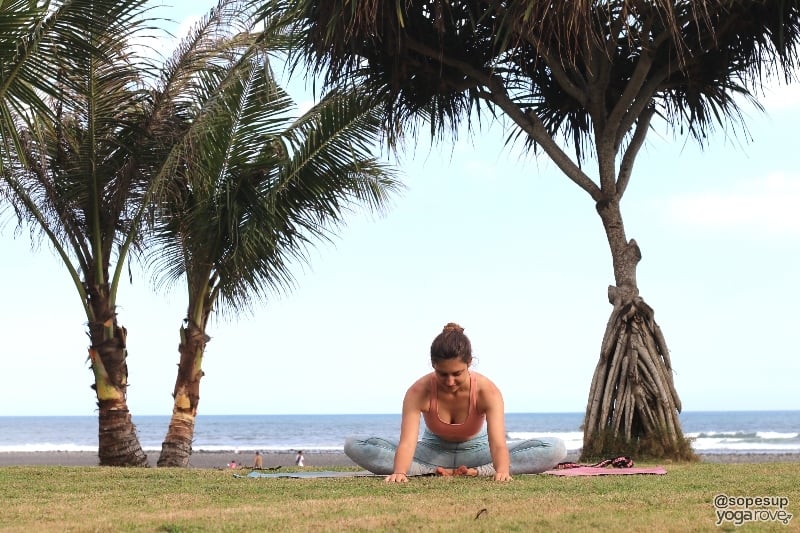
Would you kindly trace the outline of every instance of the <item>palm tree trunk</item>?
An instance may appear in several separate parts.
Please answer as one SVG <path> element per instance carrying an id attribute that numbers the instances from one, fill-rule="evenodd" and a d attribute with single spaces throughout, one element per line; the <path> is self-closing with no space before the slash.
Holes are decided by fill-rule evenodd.
<path id="1" fill-rule="evenodd" d="M 180 358 L 178 373 L 173 395 L 174 400 L 173 413 L 157 464 L 160 467 L 187 467 L 192 451 L 192 445 L 195 422 L 199 400 L 200 381 L 203 377 L 202 362 L 205 346 L 210 339 L 205 333 L 204 329 L 198 326 L 190 320 L 187 326 L 181 328 L 181 342 L 179 346 Z"/>
<path id="2" fill-rule="evenodd" d="M 616 200 L 598 204 L 597 208 L 604 225 L 612 252 L 616 286 L 609 286 L 609 300 L 613 307 L 602 342 L 599 361 L 593 376 L 584 423 L 584 438 L 581 460 L 586 461 L 601 457 L 623 454 L 680 460 L 696 460 L 689 442 L 682 434 L 679 418 L 681 404 L 673 383 L 671 362 L 664 337 L 654 318 L 654 312 L 639 295 L 636 280 L 636 267 L 641 258 L 640 250 L 635 240 L 626 241 L 619 204 Z"/>
<path id="3" fill-rule="evenodd" d="M 120 405 L 114 402 L 98 402 L 99 408 L 99 457 L 101 466 L 125 466 L 144 467 L 148 466 L 147 458 L 140 445 L 131 416 L 124 402 Z"/>
<path id="4" fill-rule="evenodd" d="M 94 389 L 98 400 L 99 416 L 99 462 L 101 466 L 130 466 L 139 467 L 148 465 L 147 458 L 141 447 L 127 405 L 126 394 L 128 373 L 127 368 L 126 330 L 117 324 L 115 312 L 109 304 L 108 291 L 101 289 L 89 291 L 89 300 L 95 316 L 100 319 L 89 323 L 90 337 L 92 344 L 89 350 L 89 357 L 95 378 Z"/>

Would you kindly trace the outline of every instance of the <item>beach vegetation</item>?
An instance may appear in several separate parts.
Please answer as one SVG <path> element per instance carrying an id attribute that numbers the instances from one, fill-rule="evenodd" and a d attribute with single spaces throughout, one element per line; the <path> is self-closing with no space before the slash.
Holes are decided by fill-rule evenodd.
<path id="1" fill-rule="evenodd" d="M 255 32 L 242 0 L 222 0 L 196 26 L 167 61 L 143 44 L 156 31 L 146 0 L 82 2 L 3 2 L 0 23 L 3 28 L 0 89 L 2 197 L 22 228 L 40 233 L 63 261 L 83 306 L 90 340 L 89 356 L 98 406 L 100 466 L 143 466 L 147 463 L 128 409 L 127 331 L 117 320 L 117 292 L 133 260 L 143 260 L 155 268 L 154 276 L 166 285 L 183 278 L 188 286 L 189 306 L 180 334 L 180 359 L 174 392 L 173 415 L 161 450 L 160 466 L 185 466 L 191 447 L 208 317 L 221 306 L 238 311 L 270 291 L 291 286 L 290 261 L 307 260 L 306 247 L 317 240 L 330 239 L 348 215 L 361 207 L 380 212 L 399 185 L 387 168 L 371 155 L 380 135 L 374 103 L 363 90 L 334 91 L 298 118 L 290 115 L 295 105 L 272 75 L 270 55 L 281 50 L 286 37 L 268 25 Z"/>
<path id="2" fill-rule="evenodd" d="M 580 456 L 582 461 L 597 462 L 604 459 L 604 451 L 609 450 L 615 450 L 615 455 L 621 455 L 638 458 L 636 460 L 657 460 L 668 456 L 673 460 L 692 462 L 700 460 L 692 446 L 692 438 L 688 437 L 681 440 L 679 444 L 668 450 L 664 449 L 664 442 L 671 442 L 670 438 L 663 435 L 666 429 L 658 428 L 636 439 L 630 439 L 605 427 L 589 444 L 592 448 L 582 448 Z"/>
<path id="3" fill-rule="evenodd" d="M 259 0 L 265 16 L 284 16 L 298 24 L 295 64 L 324 79 L 326 88 L 354 84 L 386 96 L 384 119 L 390 145 L 397 149 L 423 125 L 440 141 L 483 127 L 486 121 L 502 122 L 509 148 L 517 146 L 532 154 L 545 153 L 573 183 L 586 193 L 599 216 L 609 246 L 614 280 L 607 293 L 612 307 L 589 392 L 584 425 L 584 451 L 599 456 L 614 455 L 620 441 L 672 459 L 685 459 L 688 446 L 677 417 L 683 407 L 673 381 L 673 361 L 652 307 L 641 296 L 636 274 L 642 255 L 638 242 L 627 235 L 620 204 L 633 176 L 634 164 L 650 130 L 658 128 L 704 145 L 718 126 L 735 133 L 747 131 L 741 107 L 747 102 L 760 109 L 757 99 L 767 82 L 796 78 L 797 46 L 800 39 L 800 3 L 796 0 L 763 0 L 694 2 L 610 0 L 603 2 L 504 2 L 411 0 L 404 2 L 381 0 Z"/>
<path id="4" fill-rule="evenodd" d="M 175 127 L 188 133 L 177 138 L 168 157 L 174 161 L 162 195 L 155 207 L 153 233 L 148 235 L 147 253 L 160 286 L 186 282 L 189 308 L 180 328 L 179 360 L 171 419 L 157 465 L 166 467 L 188 466 L 200 396 L 203 357 L 210 338 L 206 330 L 212 314 L 240 317 L 254 303 L 293 287 L 292 267 L 309 259 L 307 251 L 311 245 L 331 240 L 349 216 L 363 209 L 377 214 L 386 207 L 392 194 L 402 188 L 390 169 L 374 156 L 382 133 L 377 103 L 369 94 L 356 88 L 330 92 L 297 117 L 296 104 L 278 83 L 271 70 L 271 58 L 279 55 L 286 37 L 276 28 L 268 26 L 260 32 L 232 31 L 228 44 L 212 43 L 219 51 L 205 70 L 196 74 L 192 92 L 182 100 L 186 113 Z M 197 46 L 182 46 L 172 64 L 183 64 L 197 54 Z M 205 19 L 185 38 L 187 43 L 197 42 L 207 24 Z"/>
<path id="5" fill-rule="evenodd" d="M 117 321 L 117 291 L 130 255 L 141 242 L 139 229 L 147 198 L 153 189 L 151 140 L 167 114 L 162 104 L 146 87 L 149 65 L 133 40 L 147 30 L 144 1 L 138 0 L 90 2 L 2 2 L 2 21 L 11 23 L 10 32 L 1 39 L 0 130 L 3 142 L 0 152 L 4 206 L 11 209 L 21 229 L 27 225 L 32 235 L 43 237 L 64 263 L 85 314 L 89 340 L 88 360 L 93 372 L 99 423 L 99 455 L 101 464 L 139 466 L 147 464 L 127 407 L 127 330 Z"/>
<path id="6" fill-rule="evenodd" d="M 561 477 L 545 475 L 522 475 L 507 483 L 497 483 L 485 478 L 413 478 L 410 483 L 386 484 L 381 476 L 320 479 L 276 479 L 235 477 L 231 470 L 167 468 L 151 469 L 115 469 L 103 467 L 0 467 L 0 529 L 4 531 L 163 531 L 186 532 L 223 531 L 539 531 L 571 532 L 592 531 L 733 531 L 744 525 L 744 530 L 785 531 L 796 529 L 800 493 L 796 481 L 800 473 L 800 462 L 780 463 L 684 463 L 667 465 L 667 475 L 629 475 L 582 477 Z M 735 524 L 744 506 L 721 506 L 718 495 L 733 497 L 773 497 L 750 522 Z"/>

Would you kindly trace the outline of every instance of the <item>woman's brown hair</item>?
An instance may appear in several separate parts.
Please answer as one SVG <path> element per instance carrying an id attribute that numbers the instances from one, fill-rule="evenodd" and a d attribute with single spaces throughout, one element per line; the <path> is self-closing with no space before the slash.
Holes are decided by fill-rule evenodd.
<path id="1" fill-rule="evenodd" d="M 472 350 L 470 341 L 464 333 L 464 328 L 455 323 L 449 323 L 444 326 L 443 330 L 432 342 L 430 351 L 432 365 L 440 361 L 458 358 L 463 362 L 469 365 L 472 361 Z"/>

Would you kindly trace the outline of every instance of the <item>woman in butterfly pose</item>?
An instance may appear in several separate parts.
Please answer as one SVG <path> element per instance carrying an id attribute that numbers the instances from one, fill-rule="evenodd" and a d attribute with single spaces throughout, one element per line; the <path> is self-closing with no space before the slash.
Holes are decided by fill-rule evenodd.
<path id="1" fill-rule="evenodd" d="M 507 443 L 504 422 L 504 405 L 501 392 L 490 379 L 471 370 L 472 360 L 471 344 L 462 327 L 454 323 L 448 323 L 432 343 L 430 352 L 433 371 L 417 380 L 407 391 L 403 403 L 399 442 L 379 437 L 360 438 L 350 437 L 345 441 L 344 452 L 358 465 L 374 473 L 387 475 L 386 482 L 408 482 L 408 476 L 430 474 L 444 475 L 491 476 L 497 481 L 510 481 L 512 474 L 537 473 L 553 468 L 566 457 L 565 444 L 558 438 L 542 438 Z M 419 439 L 420 418 L 424 419 L 425 431 Z"/>

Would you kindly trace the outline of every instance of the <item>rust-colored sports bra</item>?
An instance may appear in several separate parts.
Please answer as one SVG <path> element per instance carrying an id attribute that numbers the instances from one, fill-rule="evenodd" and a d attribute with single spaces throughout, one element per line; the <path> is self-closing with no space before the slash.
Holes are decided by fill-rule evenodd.
<path id="1" fill-rule="evenodd" d="M 470 373 L 470 384 L 469 409 L 467 418 L 463 423 L 457 424 L 446 423 L 439 418 L 438 411 L 437 382 L 436 377 L 432 372 L 431 378 L 429 411 L 423 413 L 424 422 L 428 430 L 444 440 L 455 442 L 460 442 L 468 440 L 476 435 L 482 430 L 485 420 L 485 414 L 479 414 L 477 407 L 477 379 L 474 373 Z"/>

